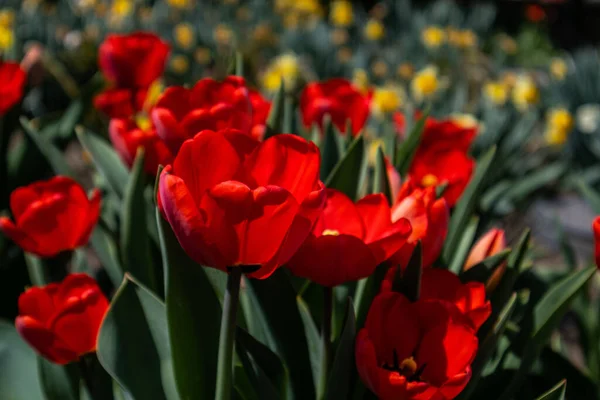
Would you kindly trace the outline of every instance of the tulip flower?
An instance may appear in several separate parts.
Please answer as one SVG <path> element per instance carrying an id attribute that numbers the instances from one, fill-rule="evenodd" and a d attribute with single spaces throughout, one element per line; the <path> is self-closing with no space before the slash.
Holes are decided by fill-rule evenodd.
<path id="1" fill-rule="evenodd" d="M 10 62 L 0 62 L 0 115 L 4 115 L 7 111 L 20 101 L 23 96 L 24 87 L 26 82 L 26 76 L 25 71 L 21 68 L 19 64 Z"/>
<path id="2" fill-rule="evenodd" d="M 251 133 L 253 120 L 252 105 L 244 79 L 236 76 L 229 76 L 221 82 L 208 78 L 198 81 L 194 87 L 190 89 L 177 86 L 169 87 L 159 98 L 151 114 L 158 134 L 175 154 L 184 141 L 193 137 L 202 130 L 237 129 L 247 134 Z M 261 108 L 260 112 L 264 112 Z"/>
<path id="3" fill-rule="evenodd" d="M 364 278 L 372 274 L 377 266 L 385 261 L 403 246 L 411 233 L 410 223 L 402 217 L 392 224 L 390 208 L 385 196 L 381 194 L 369 195 L 355 203 L 342 192 L 332 189 L 327 189 L 327 199 L 324 210 L 307 239 L 287 265 L 293 274 L 307 278 L 321 285 L 330 287 Z"/>
<path id="4" fill-rule="evenodd" d="M 139 32 L 125 35 L 109 34 L 99 48 L 99 64 L 100 68 L 109 81 L 119 88 L 147 88 L 163 74 L 170 50 L 170 46 L 153 33 Z"/>
<path id="5" fill-rule="evenodd" d="M 20 295 L 18 303 L 19 309 L 19 315 L 15 320 L 16 329 L 26 342 L 42 356 L 51 361 L 58 364 L 66 364 L 78 360 L 81 356 L 95 351 L 99 329 L 104 316 L 108 308 L 108 301 L 94 279 L 84 274 L 70 274 L 60 283 L 52 283 L 42 287 L 32 287 Z"/>
<path id="6" fill-rule="evenodd" d="M 173 155 L 166 145 L 160 139 L 157 135 L 154 129 L 143 130 L 132 119 L 111 119 L 109 126 L 109 135 L 112 143 L 115 149 L 125 163 L 131 167 L 135 159 L 137 149 L 140 147 L 144 148 L 145 156 L 144 170 L 147 174 L 155 176 L 159 165 L 165 165 L 170 164 L 173 160 Z"/>
<path id="7" fill-rule="evenodd" d="M 445 198 L 437 199 L 434 186 L 423 189 L 416 187 L 409 178 L 402 186 L 392 209 L 392 221 L 396 221 L 402 218 L 408 218 L 412 227 L 412 232 L 405 245 L 391 258 L 393 262 L 405 267 L 418 241 L 421 240 L 423 249 L 423 266 L 427 267 L 432 265 L 438 257 L 441 251 L 448 231 L 449 211 Z"/>
<path id="8" fill-rule="evenodd" d="M 468 322 L 473 329 L 478 330 L 492 313 L 490 300 L 486 300 L 486 292 L 485 285 L 479 282 L 470 282 L 463 284 L 457 276 L 448 270 L 436 268 L 423 269 L 421 280 L 420 300 L 438 300 L 452 303 L 468 320 Z M 397 266 L 389 269 L 382 284 L 381 289 L 382 292 L 388 292 L 392 290 L 393 281 L 396 274 Z"/>
<path id="9" fill-rule="evenodd" d="M 506 248 L 505 232 L 502 229 L 494 228 L 488 231 L 484 236 L 480 238 L 470 251 L 463 269 L 467 270 L 485 259 L 498 253 Z"/>
<path id="10" fill-rule="evenodd" d="M 374 300 L 368 313 L 365 327 L 358 332 L 355 347 L 355 356 L 358 372 L 365 385 L 381 400 L 400 400 L 453 399 L 464 389 L 471 376 L 471 364 L 477 352 L 478 342 L 474 329 L 466 322 L 464 317 L 453 304 L 436 300 L 422 300 L 412 303 L 402 294 L 394 292 L 385 292 L 379 294 Z"/>
<path id="11" fill-rule="evenodd" d="M 594 219 L 592 227 L 593 229 L 594 238 L 595 244 L 595 258 L 596 264 L 600 269 L 600 216 Z"/>
<path id="12" fill-rule="evenodd" d="M 300 100 L 300 107 L 302 115 L 302 121 L 305 128 L 309 129 L 315 124 L 319 125 L 322 129 L 323 119 L 325 115 L 329 115 L 333 124 L 340 132 L 345 133 L 347 120 L 351 120 L 352 135 L 357 135 L 364 126 L 369 115 L 370 96 L 363 94 L 348 81 L 340 78 L 336 78 L 323 82 L 316 82 L 308 84 L 302 93 Z"/>
<path id="13" fill-rule="evenodd" d="M 94 107 L 106 115 L 111 118 L 130 118 L 143 109 L 144 104 L 147 94 L 147 89 L 142 89 L 136 90 L 117 88 L 109 88 L 94 97 Z"/>
<path id="14" fill-rule="evenodd" d="M 15 222 L 5 217 L 0 218 L 0 230 L 24 250 L 42 257 L 53 257 L 64 251 L 69 251 L 86 244 L 99 217 L 100 207 L 100 192 L 95 189 L 90 200 L 81 186 L 71 178 L 61 176 L 45 181 L 41 181 L 15 189 L 10 196 L 10 206 Z"/>
<path id="15" fill-rule="evenodd" d="M 322 209 L 325 199 L 324 189 L 319 180 L 320 156 L 316 146 L 295 135 L 276 135 L 262 143 L 238 131 L 204 131 L 184 143 L 172 164 L 164 169 L 160 177 L 158 201 L 180 244 L 192 259 L 200 264 L 226 271 L 230 268 L 253 266 L 247 270 L 249 277 L 264 279 L 290 259 L 310 232 Z"/>

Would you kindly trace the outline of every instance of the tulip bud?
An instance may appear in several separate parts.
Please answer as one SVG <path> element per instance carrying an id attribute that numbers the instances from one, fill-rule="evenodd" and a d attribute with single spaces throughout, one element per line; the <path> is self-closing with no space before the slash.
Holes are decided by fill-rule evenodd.
<path id="1" fill-rule="evenodd" d="M 471 250 L 463 269 L 466 271 L 485 259 L 498 253 L 506 248 L 505 233 L 503 229 L 493 228 L 482 237 L 479 240 Z"/>

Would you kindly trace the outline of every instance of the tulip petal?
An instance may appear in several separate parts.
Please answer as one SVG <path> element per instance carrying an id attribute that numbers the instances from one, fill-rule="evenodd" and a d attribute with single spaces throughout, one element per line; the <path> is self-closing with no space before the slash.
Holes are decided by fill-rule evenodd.
<path id="1" fill-rule="evenodd" d="M 403 218 L 393 223 L 393 224 L 386 232 L 382 233 L 382 237 L 369 244 L 368 245 L 377 261 L 377 265 L 387 260 L 400 250 L 406 243 L 411 233 L 412 229 L 410 223 L 407 219 Z"/>
<path id="2" fill-rule="evenodd" d="M 155 107 L 150 114 L 158 136 L 165 142 L 173 154 L 175 155 L 185 140 L 189 138 L 189 137 L 180 125 L 180 124 L 170 109 L 158 107 Z"/>
<path id="3" fill-rule="evenodd" d="M 191 110 L 190 103 L 190 90 L 187 89 L 181 86 L 170 86 L 163 92 L 157 101 L 154 109 L 165 109 L 169 111 L 173 117 L 175 121 L 181 121 L 187 113 Z"/>
<path id="4" fill-rule="evenodd" d="M 32 287 L 20 295 L 18 301 L 19 311 L 19 315 L 24 316 L 28 316 L 43 324 L 44 324 L 51 319 L 55 311 L 55 298 L 59 288 L 58 284 L 53 283 L 42 287 Z"/>
<path id="5" fill-rule="evenodd" d="M 471 368 L 472 367 L 468 366 L 465 371 L 457 374 L 452 377 L 443 384 L 441 388 L 439 388 L 440 400 L 451 399 L 455 398 L 464 389 L 471 378 L 472 372 Z"/>
<path id="6" fill-rule="evenodd" d="M 72 350 L 58 337 L 39 322 L 28 316 L 20 316 L 16 318 L 15 325 L 17 330 L 27 343 L 29 343 L 36 351 L 49 360 L 58 364 L 66 364 L 76 360 L 79 358 L 78 354 Z"/>
<path id="7" fill-rule="evenodd" d="M 383 194 L 379 193 L 365 196 L 356 203 L 356 208 L 361 216 L 366 228 L 366 233 L 364 239 L 367 244 L 380 238 L 385 231 L 392 225 L 390 208 L 387 200 Z"/>
<path id="8" fill-rule="evenodd" d="M 198 133 L 205 130 L 217 130 L 218 128 L 217 119 L 209 110 L 205 109 L 194 109 L 187 114 L 182 120 L 180 124 L 187 137 L 191 138 Z"/>
<path id="9" fill-rule="evenodd" d="M 313 231 L 316 236 L 320 235 L 326 230 L 331 230 L 336 231 L 341 234 L 345 234 L 357 237 L 362 240 L 364 238 L 366 229 L 362 218 L 356 206 L 352 200 L 342 192 L 332 189 L 326 189 L 326 203 L 320 218 L 317 222 Z"/>
<path id="10" fill-rule="evenodd" d="M 10 208 L 16 222 L 18 222 L 21 215 L 25 212 L 29 205 L 38 199 L 39 195 L 35 188 L 30 185 L 28 186 L 19 187 L 12 191 L 10 198 Z"/>
<path id="11" fill-rule="evenodd" d="M 38 245 L 34 238 L 30 237 L 27 233 L 17 226 L 8 218 L 4 217 L 0 217 L 0 229 L 4 235 L 14 242 L 25 251 L 33 253 L 43 257 L 55 255 L 55 253 L 39 246 Z"/>

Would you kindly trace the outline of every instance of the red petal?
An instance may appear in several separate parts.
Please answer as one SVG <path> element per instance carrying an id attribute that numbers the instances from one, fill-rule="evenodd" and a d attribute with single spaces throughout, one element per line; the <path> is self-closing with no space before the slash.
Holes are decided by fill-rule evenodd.
<path id="1" fill-rule="evenodd" d="M 380 238 L 392 224 L 390 208 L 386 198 L 383 194 L 372 194 L 364 197 L 356 203 L 356 208 L 360 215 L 364 223 L 366 229 L 366 233 L 364 239 L 367 244 Z"/>
<path id="2" fill-rule="evenodd" d="M 331 230 L 336 231 L 341 234 L 345 234 L 354 236 L 362 240 L 365 236 L 366 227 L 356 206 L 348 196 L 341 192 L 333 189 L 326 189 L 326 193 L 327 199 L 321 216 L 317 222 L 313 231 L 316 236 L 320 235 L 326 230 Z"/>
<path id="3" fill-rule="evenodd" d="M 15 220 L 18 222 L 20 217 L 25 211 L 29 206 L 32 203 L 38 199 L 39 193 L 33 188 L 29 186 L 22 186 L 24 187 L 19 187 L 12 191 L 10 198 L 10 207 Z"/>
<path id="4" fill-rule="evenodd" d="M 59 338 L 52 332 L 44 327 L 41 323 L 30 317 L 26 316 L 20 316 L 16 318 L 15 325 L 17 330 L 24 340 L 39 353 L 46 358 L 51 361 L 58 364 L 66 364 L 79 359 L 78 354 L 72 350 Z"/>
<path id="5" fill-rule="evenodd" d="M 180 86 L 170 86 L 161 94 L 156 103 L 155 108 L 162 108 L 170 111 L 176 121 L 181 121 L 187 113 L 191 111 L 190 102 L 190 90 Z"/>
<path id="6" fill-rule="evenodd" d="M 42 257 L 48 257 L 56 254 L 52 251 L 48 252 L 48 249 L 40 247 L 37 243 L 34 238 L 30 237 L 28 234 L 18 227 L 8 218 L 4 217 L 0 217 L 0 228 L 5 236 L 14 242 L 25 251 L 35 254 Z"/>
<path id="7" fill-rule="evenodd" d="M 156 130 L 157 134 L 166 144 L 175 155 L 185 140 L 189 138 L 170 109 L 157 107 L 152 110 L 151 117 Z"/>
<path id="8" fill-rule="evenodd" d="M 383 233 L 381 238 L 373 242 L 368 244 L 378 264 L 379 264 L 387 260 L 391 257 L 403 247 L 407 241 L 411 233 L 411 225 L 407 219 L 403 218 L 395 222 L 387 231 Z"/>
<path id="9" fill-rule="evenodd" d="M 31 317 L 44 325 L 51 319 L 55 311 L 54 299 L 58 290 L 58 284 L 53 283 L 42 287 L 31 287 L 19 296 L 18 304 L 19 306 L 19 315 Z"/>
<path id="10" fill-rule="evenodd" d="M 596 217 L 593 222 L 592 227 L 595 243 L 595 256 L 596 264 L 600 269 L 600 217 Z"/>

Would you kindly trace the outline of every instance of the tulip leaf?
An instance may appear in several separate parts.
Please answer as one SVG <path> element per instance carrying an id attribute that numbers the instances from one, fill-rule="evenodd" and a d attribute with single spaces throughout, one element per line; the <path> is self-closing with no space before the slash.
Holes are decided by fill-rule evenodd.
<path id="1" fill-rule="evenodd" d="M 31 124 L 25 117 L 21 117 L 20 122 L 24 130 L 31 139 L 34 142 L 38 149 L 46 159 L 52 168 L 55 174 L 74 177 L 74 173 L 69 166 L 60 150 L 47 138 L 41 135 Z"/>
<path id="2" fill-rule="evenodd" d="M 383 193 L 386 197 L 390 205 L 393 204 L 393 200 L 391 190 L 391 186 L 387 172 L 387 169 L 385 161 L 385 156 L 383 150 L 380 145 L 377 150 L 376 162 L 373 181 L 373 193 Z"/>
<path id="3" fill-rule="evenodd" d="M 575 183 L 577 188 L 581 195 L 585 198 L 595 214 L 600 216 L 600 194 L 593 189 L 582 179 L 577 179 Z"/>
<path id="4" fill-rule="evenodd" d="M 172 368 L 171 367 L 171 351 L 168 337 L 165 305 L 149 291 L 133 281 L 129 275 L 125 275 L 124 281 L 115 294 L 100 329 L 97 342 L 97 354 L 102 367 L 135 399 L 175 399 Z"/>
<path id="5" fill-rule="evenodd" d="M 221 305 L 213 287 L 202 267 L 191 260 L 180 246 L 169 225 L 156 209 L 156 218 L 158 226 L 163 265 L 165 269 L 165 292 L 168 327 L 172 352 L 173 369 L 178 392 L 182 399 L 213 399 L 215 394 L 216 370 L 218 353 L 219 331 L 221 316 Z"/>
<path id="6" fill-rule="evenodd" d="M 297 299 L 298 306 L 303 323 L 308 346 L 313 375 L 313 381 L 316 387 L 320 379 L 321 355 L 321 341 L 319 332 L 312 316 L 308 305 L 300 295 Z"/>
<path id="7" fill-rule="evenodd" d="M 399 173 L 404 179 L 412 163 L 412 161 L 421 141 L 425 126 L 426 121 L 428 117 L 428 112 L 426 111 L 415 124 L 406 138 L 398 147 L 395 158 L 395 166 Z"/>
<path id="8" fill-rule="evenodd" d="M 79 373 L 76 368 L 76 364 L 61 365 L 55 364 L 41 357 L 38 357 L 38 368 L 41 381 L 43 388 L 44 394 L 47 400 L 79 400 Z"/>
<path id="9" fill-rule="evenodd" d="M 76 130 L 77 135 L 81 144 L 90 154 L 99 172 L 104 176 L 110 187 L 119 197 L 123 197 L 128 180 L 128 172 L 127 168 L 123 163 L 117 154 L 106 141 L 78 126 Z"/>
<path id="10" fill-rule="evenodd" d="M 537 398 L 536 400 L 564 400 L 566 396 L 566 392 L 567 382 L 566 380 L 562 380 L 556 385 L 552 388 Z"/>
<path id="11" fill-rule="evenodd" d="M 368 277 L 360 280 L 357 285 L 354 300 L 356 311 L 356 323 L 357 329 L 362 328 L 366 319 L 367 314 L 373 299 L 379 293 L 383 279 L 385 278 L 386 272 L 388 269 L 388 265 L 380 265 L 376 268 L 375 272 Z"/>
<path id="12" fill-rule="evenodd" d="M 294 97 L 287 95 L 284 98 L 284 108 L 282 129 L 281 133 L 298 134 L 294 128 Z"/>
<path id="13" fill-rule="evenodd" d="M 352 373 L 354 369 L 354 342 L 356 334 L 356 324 L 353 303 L 352 299 L 348 297 L 347 301 L 346 314 L 334 359 L 327 385 L 326 399 L 344 399 L 348 398 Z"/>
<path id="14" fill-rule="evenodd" d="M 270 335 L 273 339 L 276 347 L 275 352 L 280 355 L 288 369 L 289 373 L 291 392 L 289 398 L 296 399 L 310 399 L 315 398 L 315 389 L 312 376 L 310 359 L 307 340 L 304 334 L 304 328 L 296 300 L 295 292 L 284 271 L 278 269 L 269 279 L 261 280 L 251 279 L 248 292 L 250 296 L 255 297 L 255 303 L 259 305 L 259 311 L 266 322 Z"/>
<path id="15" fill-rule="evenodd" d="M 321 155 L 320 176 L 322 180 L 326 179 L 339 161 L 340 157 L 340 151 L 336 137 L 336 133 L 330 118 L 327 114 L 323 123 L 323 138 L 321 139 L 322 143 L 320 147 Z M 320 135 L 318 126 L 314 125 L 319 135 Z"/>
<path id="16" fill-rule="evenodd" d="M 361 135 L 355 139 L 344 156 L 336 165 L 327 178 L 325 182 L 326 187 L 338 190 L 346 194 L 350 199 L 355 200 L 357 193 L 359 180 L 356 178 L 360 175 L 364 160 L 364 139 Z"/>
<path id="17" fill-rule="evenodd" d="M 147 234 L 146 203 L 144 196 L 145 183 L 144 166 L 144 150 L 139 148 L 124 193 L 121 209 L 121 246 L 123 265 L 124 269 L 155 293 L 162 297 L 163 288 L 160 282 L 159 272 L 154 268 L 151 254 L 149 238 Z"/>
<path id="18" fill-rule="evenodd" d="M 453 254 L 448 269 L 455 274 L 458 275 L 463 268 L 464 265 L 474 240 L 479 222 L 479 218 L 477 216 L 473 216 L 466 227 Z"/>
<path id="19" fill-rule="evenodd" d="M 76 124 L 80 121 L 82 116 L 84 112 L 84 101 L 80 98 L 79 99 L 73 100 L 66 110 L 61 118 L 58 122 L 58 125 L 55 131 L 56 133 L 55 135 L 57 138 L 66 139 L 70 138 L 74 131 Z"/>
<path id="20" fill-rule="evenodd" d="M 448 265 L 455 250 L 459 244 L 460 238 L 464 231 L 479 200 L 479 194 L 481 193 L 486 177 L 494 159 L 496 148 L 494 147 L 486 152 L 479 161 L 470 182 L 464 191 L 453 212 L 449 225 L 448 233 L 442 253 L 443 259 Z"/>
<path id="21" fill-rule="evenodd" d="M 102 266 L 106 272 L 114 287 L 118 287 L 123 279 L 123 271 L 118 259 L 116 245 L 114 241 L 110 236 L 105 227 L 100 224 L 95 227 L 90 239 L 91 245 L 100 261 Z"/>
<path id="22" fill-rule="evenodd" d="M 474 265 L 467 270 L 460 273 L 459 277 L 463 283 L 472 282 L 472 281 L 484 283 L 487 282 L 497 268 L 505 262 L 511 253 L 511 249 L 505 249 L 489 257 Z"/>
<path id="23" fill-rule="evenodd" d="M 267 120 L 265 136 L 264 138 L 265 140 L 272 136 L 283 132 L 283 128 L 285 108 L 284 104 L 286 95 L 285 94 L 285 85 L 283 79 L 282 80 L 280 86 L 272 102 L 271 109 Z"/>
<path id="24" fill-rule="evenodd" d="M 245 371 L 250 374 L 249 379 L 254 380 L 254 387 L 258 392 L 260 399 L 282 399 L 286 397 L 286 392 L 287 372 L 279 357 L 266 346 L 254 338 L 245 330 L 238 328 L 236 332 L 236 350 L 244 366 Z"/>
<path id="25" fill-rule="evenodd" d="M 15 329 L 14 322 L 10 322 L 0 319 L 0 393 L 3 400 L 45 400 L 46 398 L 42 390 L 41 381 L 38 373 L 37 360 L 38 357 L 32 348 L 24 342 Z"/>
<path id="26" fill-rule="evenodd" d="M 406 267 L 402 273 L 401 279 L 399 281 L 395 279 L 392 286 L 392 289 L 403 294 L 412 302 L 419 300 L 421 288 L 422 264 L 423 253 L 421 241 L 418 240 Z"/>
<path id="27" fill-rule="evenodd" d="M 564 162 L 560 161 L 550 165 L 544 166 L 521 178 L 516 182 L 514 182 L 508 190 L 504 194 L 504 198 L 508 201 L 516 203 L 525 199 L 533 193 L 558 180 L 566 173 L 568 167 Z"/>
<path id="28" fill-rule="evenodd" d="M 47 284 L 51 281 L 47 267 L 44 264 L 41 258 L 31 253 L 25 252 L 25 260 L 27 267 L 28 272 L 31 283 L 35 286 L 43 286 Z"/>

